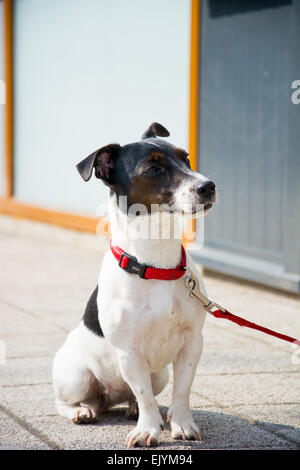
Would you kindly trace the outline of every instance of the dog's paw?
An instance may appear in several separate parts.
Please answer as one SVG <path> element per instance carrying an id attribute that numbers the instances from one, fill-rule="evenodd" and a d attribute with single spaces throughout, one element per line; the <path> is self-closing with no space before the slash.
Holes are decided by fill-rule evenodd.
<path id="1" fill-rule="evenodd" d="M 135 400 L 134 402 L 129 404 L 127 409 L 126 410 L 125 415 L 127 419 L 132 420 L 137 420 L 139 416 L 138 404 Z"/>
<path id="2" fill-rule="evenodd" d="M 170 421 L 171 429 L 171 434 L 173 439 L 184 440 L 196 440 L 201 441 L 202 437 L 198 427 L 194 421 L 192 416 L 190 412 L 183 413 L 177 412 L 172 412 L 171 414 L 169 410 L 168 417 L 168 421 Z"/>
<path id="3" fill-rule="evenodd" d="M 83 424 L 94 423 L 98 420 L 96 414 L 93 409 L 87 406 L 82 406 L 77 408 L 74 411 L 74 416 L 71 420 L 76 424 Z"/>
<path id="4" fill-rule="evenodd" d="M 150 422 L 146 423 L 138 422 L 137 426 L 131 431 L 127 437 L 126 444 L 128 448 L 133 447 L 153 447 L 158 445 L 159 441 L 159 435 L 160 429 L 163 429 L 163 422 L 160 417 L 158 425 Z"/>
<path id="5" fill-rule="evenodd" d="M 149 429 L 150 430 L 145 430 L 141 429 L 137 426 L 127 437 L 126 444 L 128 448 L 133 447 L 153 447 L 158 445 L 159 441 L 159 432 L 160 431 L 155 428 Z"/>

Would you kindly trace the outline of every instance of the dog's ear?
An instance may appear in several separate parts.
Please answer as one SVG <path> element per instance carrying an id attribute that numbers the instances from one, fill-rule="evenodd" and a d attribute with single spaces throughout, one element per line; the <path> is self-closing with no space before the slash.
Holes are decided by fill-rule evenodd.
<path id="1" fill-rule="evenodd" d="M 156 122 L 155 122 L 153 123 L 152 123 L 142 136 L 142 140 L 145 139 L 158 136 L 163 137 L 168 137 L 170 134 L 168 130 L 163 126 L 160 124 Z"/>
<path id="2" fill-rule="evenodd" d="M 95 169 L 95 176 L 98 178 L 103 180 L 105 184 L 111 185 L 113 181 L 114 171 L 116 165 L 116 161 L 121 148 L 120 144 L 110 144 L 99 149 L 91 154 L 75 166 L 82 178 L 86 181 L 90 180 L 92 173 L 94 167 Z"/>

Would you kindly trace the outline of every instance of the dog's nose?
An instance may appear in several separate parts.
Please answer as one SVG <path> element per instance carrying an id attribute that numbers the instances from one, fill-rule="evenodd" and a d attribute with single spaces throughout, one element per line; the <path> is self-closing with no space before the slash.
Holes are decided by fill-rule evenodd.
<path id="1" fill-rule="evenodd" d="M 214 195 L 216 186 L 212 181 L 206 181 L 197 186 L 196 190 L 199 195 L 203 197 L 209 197 Z"/>

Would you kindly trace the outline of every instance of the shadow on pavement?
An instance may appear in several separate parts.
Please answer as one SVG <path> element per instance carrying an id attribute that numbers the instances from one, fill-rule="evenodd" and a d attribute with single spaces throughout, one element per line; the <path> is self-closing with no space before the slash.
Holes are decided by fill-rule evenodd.
<path id="1" fill-rule="evenodd" d="M 164 430 L 161 434 L 161 438 L 159 448 L 184 447 L 190 449 L 240 449 L 291 448 L 300 448 L 300 429 L 289 426 L 262 421 L 257 420 L 252 423 L 238 416 L 219 412 L 193 409 L 192 413 L 195 421 L 198 425 L 203 437 L 202 442 L 192 441 L 181 441 L 172 439 L 170 425 L 167 421 L 167 407 L 160 406 L 160 411 L 165 423 Z M 89 426 L 105 426 L 110 425 L 127 426 L 131 424 L 133 428 L 136 422 L 125 418 L 125 413 L 126 407 L 116 407 L 103 414 L 100 422 Z M 280 442 L 280 436 L 284 439 Z"/>

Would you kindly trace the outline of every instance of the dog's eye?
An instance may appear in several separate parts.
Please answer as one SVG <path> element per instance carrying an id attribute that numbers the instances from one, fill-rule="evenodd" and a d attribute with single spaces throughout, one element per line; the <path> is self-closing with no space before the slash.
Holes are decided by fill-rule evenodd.
<path id="1" fill-rule="evenodd" d="M 157 175 L 163 172 L 163 168 L 160 167 L 156 165 L 154 165 L 146 169 L 143 173 L 145 175 L 147 175 L 152 176 Z"/>

